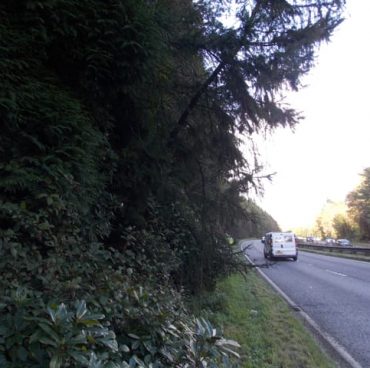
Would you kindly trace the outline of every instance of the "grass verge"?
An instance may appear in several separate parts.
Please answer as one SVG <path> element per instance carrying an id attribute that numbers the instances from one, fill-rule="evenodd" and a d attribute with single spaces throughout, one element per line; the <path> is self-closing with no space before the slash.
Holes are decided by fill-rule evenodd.
<path id="1" fill-rule="evenodd" d="M 254 271 L 249 272 L 246 279 L 240 274 L 236 274 L 219 283 L 216 292 L 212 294 L 214 298 L 210 303 L 218 306 L 217 311 L 208 317 L 215 323 L 223 328 L 225 336 L 238 341 L 241 346 L 239 353 L 241 354 L 241 367 L 246 368 L 322 368 L 335 367 L 334 363 L 325 355 L 311 336 L 305 329 L 302 323 L 294 316 L 293 312 L 288 306 Z"/>
<path id="2" fill-rule="evenodd" d="M 356 254 L 352 254 L 342 253 L 330 251 L 311 249 L 313 248 L 308 248 L 300 247 L 299 249 L 306 252 L 314 253 L 324 255 L 332 256 L 350 259 L 363 261 L 370 262 L 370 257 L 364 255 Z"/>

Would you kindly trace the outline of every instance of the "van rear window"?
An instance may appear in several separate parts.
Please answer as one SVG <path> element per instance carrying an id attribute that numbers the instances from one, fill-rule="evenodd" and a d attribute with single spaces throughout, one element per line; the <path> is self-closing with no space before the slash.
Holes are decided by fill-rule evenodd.
<path id="1" fill-rule="evenodd" d="M 274 240 L 276 243 L 280 243 L 293 242 L 293 236 L 289 234 L 285 235 L 282 235 L 276 236 Z"/>

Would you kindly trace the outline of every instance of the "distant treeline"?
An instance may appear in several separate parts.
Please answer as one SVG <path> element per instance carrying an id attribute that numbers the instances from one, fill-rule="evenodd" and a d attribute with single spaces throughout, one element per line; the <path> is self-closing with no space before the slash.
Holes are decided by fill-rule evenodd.
<path id="1" fill-rule="evenodd" d="M 311 230 L 308 229 L 302 233 L 310 231 L 323 239 L 328 237 L 343 238 L 347 238 L 352 240 L 365 241 L 370 241 L 370 168 L 366 168 L 361 174 L 361 180 L 359 185 L 355 188 L 346 196 L 346 200 L 342 202 L 338 202 L 327 200 L 316 220 L 315 227 Z"/>

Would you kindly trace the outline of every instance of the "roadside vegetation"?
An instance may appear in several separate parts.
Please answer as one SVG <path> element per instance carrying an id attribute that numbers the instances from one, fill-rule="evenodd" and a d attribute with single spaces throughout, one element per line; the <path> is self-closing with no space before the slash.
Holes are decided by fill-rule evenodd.
<path id="1" fill-rule="evenodd" d="M 370 236 L 370 168 L 365 168 L 363 172 L 360 174 L 361 180 L 358 186 L 351 191 L 347 196 L 345 202 L 336 202 L 329 199 L 326 202 L 316 220 L 315 225 L 311 228 L 299 228 L 295 229 L 296 234 L 303 237 L 310 236 L 316 236 L 323 240 L 327 238 L 346 239 L 365 247 L 369 246 Z"/>
<path id="2" fill-rule="evenodd" d="M 232 8 L 234 1 L 214 0 L 106 0 L 1 0 L 0 9 L 0 367 L 5 368 L 87 367 L 92 368 L 231 367 L 236 364 L 233 343 L 215 334 L 212 325 L 187 309 L 183 300 L 214 288 L 218 281 L 240 267 L 228 240 L 232 237 L 258 235 L 277 226 L 275 221 L 252 202 L 242 199 L 252 190 L 261 192 L 263 179 L 272 177 L 262 170 L 251 136 L 259 133 L 268 134 L 280 127 L 293 128 L 302 117 L 281 98 L 285 91 L 300 89 L 302 77 L 313 67 L 319 44 L 328 41 L 341 20 L 345 0 L 302 0 L 289 2 L 282 0 L 237 1 L 236 26 L 230 27 L 220 21 Z"/>
<path id="3" fill-rule="evenodd" d="M 294 313 L 282 299 L 252 270 L 244 277 L 240 274 L 234 274 L 218 284 L 216 290 L 205 300 L 210 300 L 209 305 L 203 301 L 202 309 L 213 310 L 209 317 L 215 324 L 221 326 L 225 335 L 238 341 L 241 346 L 238 352 L 241 354 L 240 367 L 247 368 L 263 367 L 268 368 L 278 367 L 291 368 L 301 367 L 310 368 L 323 368 L 336 367 L 331 360 L 321 349 L 307 331 L 300 320 L 295 317 Z"/>

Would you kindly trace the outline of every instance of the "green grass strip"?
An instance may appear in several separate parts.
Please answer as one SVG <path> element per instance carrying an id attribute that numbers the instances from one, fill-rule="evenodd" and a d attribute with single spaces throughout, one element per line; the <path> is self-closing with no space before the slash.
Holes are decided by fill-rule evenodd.
<path id="1" fill-rule="evenodd" d="M 355 260 L 359 260 L 363 261 L 370 262 L 370 257 L 364 255 L 356 254 L 341 253 L 337 252 L 322 250 L 320 250 L 309 248 L 300 247 L 299 249 L 303 251 L 313 253 L 337 257 L 350 259 Z"/>
<path id="2" fill-rule="evenodd" d="M 248 274 L 246 279 L 240 275 L 236 274 L 219 283 L 216 291 L 224 301 L 223 305 L 213 316 L 214 322 L 222 327 L 226 337 L 237 340 L 241 345 L 240 352 L 242 359 L 241 367 L 246 368 L 300 368 L 318 368 L 335 367 L 334 363 L 325 355 L 300 321 L 294 316 L 292 311 L 288 306 L 255 272 L 251 270 Z"/>

